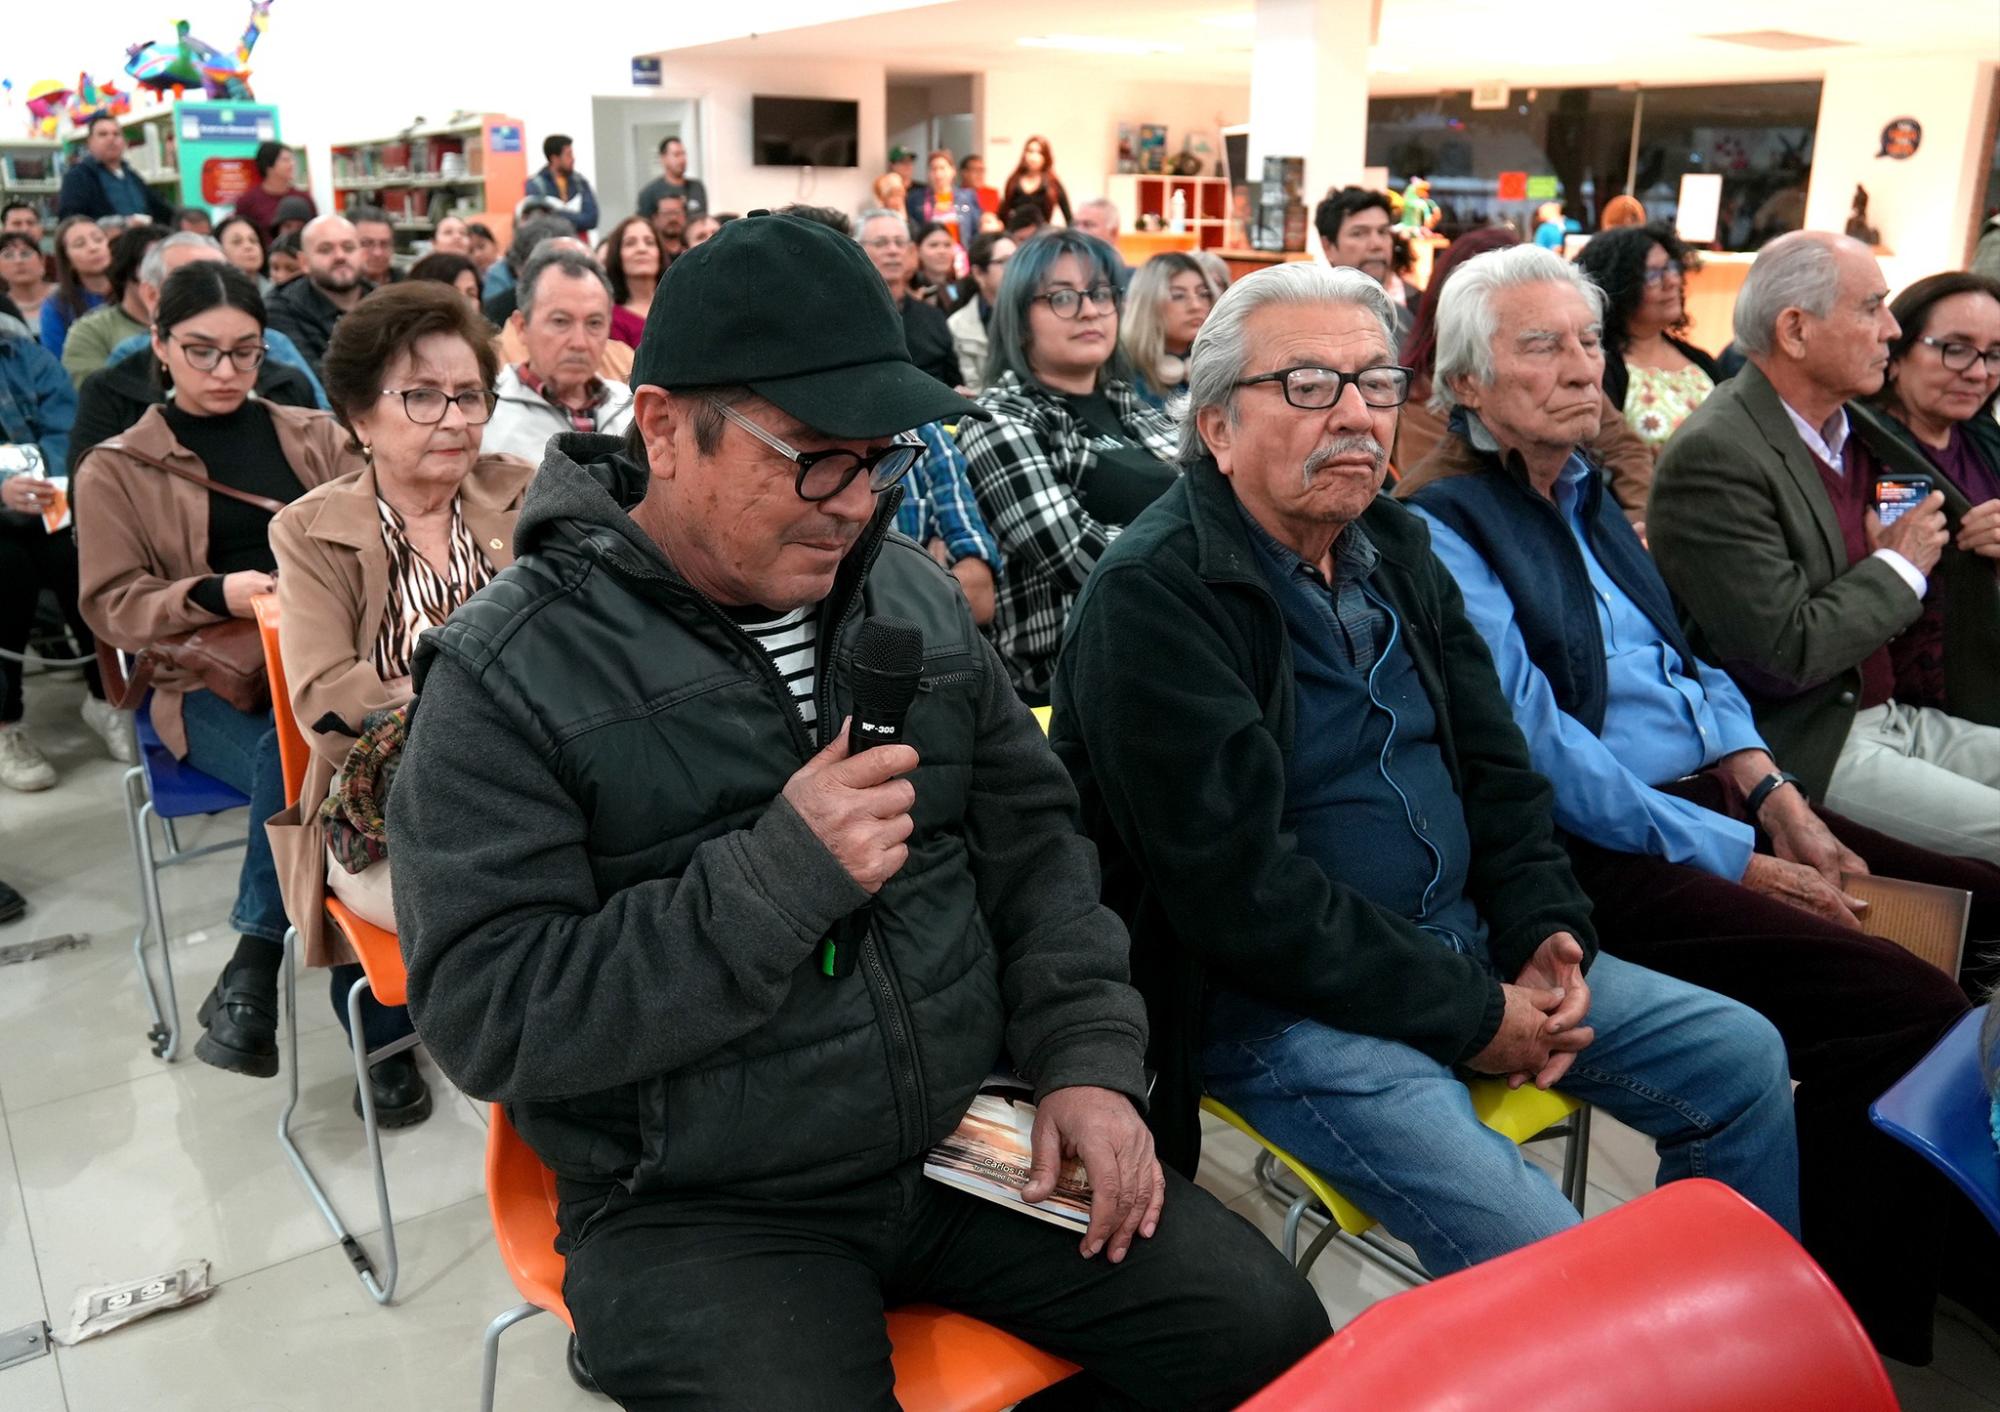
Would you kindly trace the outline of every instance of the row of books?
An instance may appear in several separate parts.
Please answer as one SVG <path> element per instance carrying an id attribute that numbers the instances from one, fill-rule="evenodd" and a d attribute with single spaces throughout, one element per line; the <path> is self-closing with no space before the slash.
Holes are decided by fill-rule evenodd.
<path id="1" fill-rule="evenodd" d="M 464 139 L 455 137 L 402 139 L 356 147 L 335 149 L 331 155 L 335 182 L 395 176 L 479 177 L 483 166 L 483 148 L 476 145 L 468 151 Z"/>

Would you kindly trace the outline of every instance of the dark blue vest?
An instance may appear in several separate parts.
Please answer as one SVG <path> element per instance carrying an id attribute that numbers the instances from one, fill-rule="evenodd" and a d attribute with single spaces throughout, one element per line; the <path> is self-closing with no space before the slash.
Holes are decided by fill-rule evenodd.
<path id="1" fill-rule="evenodd" d="M 1454 412 L 1451 425 L 1453 459 L 1477 461 L 1475 473 L 1447 475 L 1425 484 L 1408 499 L 1465 539 L 1490 566 L 1508 593 L 1531 660 L 1547 679 L 1561 709 L 1601 734 L 1607 700 L 1605 648 L 1586 562 L 1560 509 L 1533 489 L 1517 456 L 1508 459 L 1471 447 L 1463 414 Z M 1596 474 L 1582 482 L 1579 515 L 1588 545 L 1609 578 L 1636 604 L 1691 673 L 1697 661 L 1678 624 L 1671 595 L 1648 553 Z"/>

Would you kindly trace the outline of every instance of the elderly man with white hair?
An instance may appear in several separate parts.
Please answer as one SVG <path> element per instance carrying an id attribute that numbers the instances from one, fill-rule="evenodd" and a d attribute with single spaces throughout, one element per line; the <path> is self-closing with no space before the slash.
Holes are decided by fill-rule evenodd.
<path id="1" fill-rule="evenodd" d="M 903 321 L 906 342 L 911 360 L 919 369 L 949 387 L 959 387 L 964 380 L 948 321 L 941 309 L 911 296 L 908 283 L 915 257 L 909 222 L 902 213 L 879 207 L 862 212 L 853 235 L 883 279 Z"/>
<path id="2" fill-rule="evenodd" d="M 494 390 L 498 399 L 481 444 L 487 454 L 512 454 L 539 465 L 550 437 L 565 433 L 622 435 L 632 422 L 634 397 L 627 383 L 600 375 L 615 300 L 607 273 L 578 241 L 566 238 L 545 242 L 526 262 L 518 288 L 518 301 L 507 330 L 525 349 L 522 359 L 503 365 Z"/>
<path id="3" fill-rule="evenodd" d="M 1978 1249 L 1979 1217 L 1945 1180 L 1871 1125 L 1868 1105 L 1921 1058 L 1969 1007 L 1953 979 L 1899 946 L 1861 932 L 1844 875 L 1872 870 L 1973 892 L 1977 934 L 2000 932 L 2000 868 L 1928 852 L 1815 810 L 1778 767 L 1735 684 L 1695 656 L 1677 622 L 1672 598 L 1584 444 L 1598 427 L 1603 294 L 1584 272 L 1549 250 L 1523 245 L 1482 255 L 1459 267 L 1440 298 L 1434 404 L 1449 417 L 1449 434 L 1396 490 L 1429 524 L 1433 550 L 1458 582 L 1470 620 L 1487 643 L 1534 768 L 1551 782 L 1556 820 L 1609 952 L 1751 1005 L 1781 1031 L 1789 1052 L 1800 1146 L 1803 1237 L 1888 1356 L 1928 1363 L 1943 1249 Z M 1873 1201 L 1910 1213 L 1901 1241 L 1885 1243 L 1852 1213 Z M 2000 1253 L 1989 1230 L 1977 1284 L 1987 1285 Z"/>
<path id="4" fill-rule="evenodd" d="M 1747 276 L 1735 307 L 1735 335 L 1750 364 L 1683 423 L 1659 460 L 1647 520 L 1653 553 L 1683 608 L 1695 650 L 1736 677 L 1754 707 L 1758 726 L 1808 796 L 1869 827 L 1938 852 L 2000 862 L 2000 601 L 1993 563 L 1953 543 L 1969 504 L 1945 476 L 1934 476 L 1893 523 L 1876 508 L 1886 453 L 1845 404 L 1880 390 L 1898 325 L 1887 306 L 1888 289 L 1871 250 L 1845 236 L 1799 231 L 1766 245 Z"/>
<path id="5" fill-rule="evenodd" d="M 1600 1107 L 1655 1139 L 1661 1180 L 1701 1174 L 1727 1182 L 1796 1232 L 1796 1149 L 1782 1042 L 1767 1021 L 1737 1003 L 1598 951 L 1588 904 L 1555 837 L 1548 784 L 1534 772 L 1487 653 L 1416 515 L 1379 494 L 1411 371 L 1396 364 L 1388 298 L 1367 274 L 1300 263 L 1251 274 L 1224 293 L 1194 344 L 1179 456 L 1185 474 L 1109 546 L 1073 608 L 1053 690 L 1053 741 L 1076 780 L 1112 900 L 1133 933 L 1133 975 L 1148 1003 L 1158 1081 L 1150 1110 L 1165 1158 L 1191 1171 L 1198 1154 L 1197 1101 L 1206 1090 L 1327 1178 L 1443 1274 L 1576 1224 L 1580 1215 L 1512 1142 L 1479 1124 L 1462 1072 L 1555 1088 Z"/>

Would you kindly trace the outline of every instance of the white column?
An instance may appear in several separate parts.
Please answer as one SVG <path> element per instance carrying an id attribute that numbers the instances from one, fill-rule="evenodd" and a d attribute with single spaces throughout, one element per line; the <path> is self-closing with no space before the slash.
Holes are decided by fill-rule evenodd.
<path id="1" fill-rule="evenodd" d="M 1304 195 L 1309 209 L 1328 188 L 1359 180 L 1364 170 L 1369 56 L 1380 0 L 1255 0 L 1256 23 L 1251 90 L 1249 180 L 1260 180 L 1265 155 L 1306 157 Z"/>

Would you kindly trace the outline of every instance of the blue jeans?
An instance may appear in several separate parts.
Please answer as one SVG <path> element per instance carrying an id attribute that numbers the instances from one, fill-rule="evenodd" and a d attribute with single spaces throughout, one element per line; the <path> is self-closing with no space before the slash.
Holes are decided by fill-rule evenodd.
<path id="1" fill-rule="evenodd" d="M 1203 1053 L 1206 1088 L 1269 1139 L 1304 1161 L 1415 1251 L 1433 1274 L 1452 1272 L 1577 1224 L 1580 1219 L 1553 1182 L 1509 1140 L 1478 1123 L 1465 1085 L 1453 1070 L 1396 1041 L 1338 1031 L 1315 1021 L 1238 1025 L 1259 1010 L 1222 995 L 1211 1014 L 1211 1035 Z M 1588 972 L 1595 1038 L 1557 1087 L 1656 1139 L 1659 1182 L 1702 1175 L 1727 1183 L 1796 1236 L 1799 1230 L 1798 1162 L 1785 1050 L 1775 1027 L 1752 1010 L 1716 994 L 1601 953 Z"/>
<path id="2" fill-rule="evenodd" d="M 188 763 L 249 796 L 251 823 L 230 925 L 241 934 L 282 946 L 288 923 L 265 822 L 286 807 L 283 773 L 272 714 L 247 715 L 206 690 L 198 690 L 183 696 L 183 720 L 188 742 Z M 369 994 L 362 1005 L 364 1042 L 371 1050 L 412 1032 L 406 1007 L 386 1007 Z M 330 983 L 332 1005 L 344 1028 L 348 1025 L 347 994 L 364 972 L 358 964 L 332 967 Z"/>

